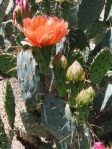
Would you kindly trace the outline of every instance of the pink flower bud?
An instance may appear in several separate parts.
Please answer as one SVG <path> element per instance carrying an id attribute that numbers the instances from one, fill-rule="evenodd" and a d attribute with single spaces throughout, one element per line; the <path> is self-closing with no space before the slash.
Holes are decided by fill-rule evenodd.
<path id="1" fill-rule="evenodd" d="M 18 5 L 14 8 L 16 9 L 14 10 L 16 14 L 17 18 L 21 18 L 22 14 L 21 8 L 20 5 Z"/>
<path id="2" fill-rule="evenodd" d="M 94 149 L 106 149 L 103 143 L 104 142 L 95 142 L 94 145 Z"/>
<path id="3" fill-rule="evenodd" d="M 28 0 L 16 0 L 16 4 L 13 14 L 13 16 L 20 19 L 21 18 L 26 18 L 30 16 L 31 8 L 30 3 L 29 5 Z M 15 18 L 14 17 L 14 19 L 15 19 Z"/>

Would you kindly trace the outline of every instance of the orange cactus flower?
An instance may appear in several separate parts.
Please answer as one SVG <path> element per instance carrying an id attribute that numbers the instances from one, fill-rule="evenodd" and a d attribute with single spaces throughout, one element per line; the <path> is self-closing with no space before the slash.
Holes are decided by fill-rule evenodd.
<path id="1" fill-rule="evenodd" d="M 49 46 L 55 44 L 59 42 L 61 42 L 62 38 L 67 35 L 68 31 L 68 23 L 63 20 L 64 19 L 59 19 L 56 17 L 37 16 L 36 17 L 32 19 L 28 18 L 26 18 L 22 20 L 23 22 L 23 27 L 21 27 L 18 23 L 17 28 L 18 26 L 19 30 L 23 32 L 26 37 L 24 41 L 22 41 L 22 44 L 27 44 L 31 46 L 36 46 L 41 48 L 41 47 L 45 46 Z"/>

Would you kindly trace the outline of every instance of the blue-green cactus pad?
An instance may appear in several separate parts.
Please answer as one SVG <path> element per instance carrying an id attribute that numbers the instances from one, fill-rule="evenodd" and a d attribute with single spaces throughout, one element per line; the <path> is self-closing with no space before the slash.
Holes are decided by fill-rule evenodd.
<path id="1" fill-rule="evenodd" d="M 36 103 L 38 99 L 37 98 L 36 93 L 39 82 L 40 81 L 39 72 L 38 66 L 34 58 L 33 57 L 32 52 L 29 50 L 25 51 L 20 52 L 17 58 L 17 71 L 19 83 L 23 98 L 25 101 L 27 106 L 33 110 L 33 106 L 35 108 L 37 106 Z"/>
<path id="2" fill-rule="evenodd" d="M 40 136 L 43 137 L 48 135 L 49 134 L 47 130 L 43 128 L 43 126 L 41 124 L 41 118 L 39 114 L 37 113 L 29 113 L 25 111 L 21 111 L 20 113 L 23 124 L 25 128 L 25 130 L 26 130 L 28 135 L 36 136 Z"/>
<path id="3" fill-rule="evenodd" d="M 59 141 L 64 140 L 69 143 L 75 140 L 76 125 L 74 119 L 74 117 L 72 115 L 68 104 L 66 104 L 66 102 L 61 99 L 57 97 L 48 97 L 48 98 L 43 100 L 42 113 L 41 112 L 42 118 L 42 125 L 59 140 Z"/>

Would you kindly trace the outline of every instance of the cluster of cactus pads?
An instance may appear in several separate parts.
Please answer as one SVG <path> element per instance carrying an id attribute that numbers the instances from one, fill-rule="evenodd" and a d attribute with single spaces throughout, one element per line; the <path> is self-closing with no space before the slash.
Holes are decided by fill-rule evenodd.
<path id="1" fill-rule="evenodd" d="M 98 141 L 103 135 L 112 131 L 112 121 L 109 119 L 102 119 L 102 115 L 112 111 L 111 105 L 112 93 L 112 38 L 112 1 L 110 0 L 55 0 L 49 0 L 31 1 L 24 0 L 24 9 L 20 10 L 20 6 L 16 4 L 17 9 L 11 10 L 13 4 L 7 2 L 8 7 L 10 7 L 9 14 L 13 13 L 13 17 L 16 12 L 16 23 L 22 25 L 22 18 L 27 16 L 32 17 L 44 15 L 50 17 L 55 16 L 64 19 L 69 25 L 69 31 L 66 37 L 63 37 L 62 41 L 51 46 L 36 47 L 22 46 L 21 43 L 24 37 L 22 33 L 11 22 L 13 21 L 6 22 L 8 15 L 3 12 L 4 9 L 0 6 L 2 14 L 0 17 L 2 24 L 0 36 L 0 58 L 0 72 L 7 77 L 4 83 L 4 103 L 8 121 L 12 129 L 14 128 L 15 110 L 15 102 L 12 88 L 8 78 L 13 77 L 17 77 L 23 99 L 26 107 L 26 111 L 21 111 L 21 117 L 25 128 L 30 137 L 34 138 L 39 137 L 46 137 L 50 136 L 53 138 L 50 144 L 46 148 L 51 149 L 55 148 L 60 149 L 89 149 L 93 147 L 94 141 Z M 6 149 L 8 144 L 8 139 L 6 136 L 1 119 L 0 120 L 0 148 Z M 8 50 L 5 45 L 6 41 L 12 36 L 13 33 L 14 36 L 10 42 L 10 47 L 17 46 L 17 49 L 21 49 L 16 52 Z M 89 44 L 94 40 L 94 46 L 92 49 Z M 5 6 L 6 1 L 1 1 L 0 5 Z M 27 10 L 28 7 L 28 13 L 23 15 Z M 97 119 L 98 114 L 102 114 Z M 20 13 L 20 11 L 25 9 L 26 10 Z M 109 91 L 107 90 L 109 85 Z M 110 114 L 108 115 L 112 118 Z"/>

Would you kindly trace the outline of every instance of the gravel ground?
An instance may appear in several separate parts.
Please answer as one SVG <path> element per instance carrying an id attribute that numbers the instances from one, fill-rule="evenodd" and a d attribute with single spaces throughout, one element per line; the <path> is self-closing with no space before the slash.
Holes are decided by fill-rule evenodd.
<path id="1" fill-rule="evenodd" d="M 25 106 L 24 107 L 24 102 L 22 100 L 21 94 L 19 89 L 17 80 L 15 78 L 11 78 L 10 80 L 13 90 L 15 98 L 16 110 L 15 125 L 14 123 L 16 129 L 18 126 L 22 126 L 22 122 L 20 116 L 20 110 L 24 108 Z M 4 80 L 1 79 L 0 84 L 0 114 L 2 118 L 2 122 L 3 121 L 6 132 L 7 133 L 9 133 L 9 130 L 11 130 L 10 126 L 8 124 L 6 113 L 4 108 L 3 95 L 3 86 Z M 11 146 L 11 149 L 25 149 L 25 148 L 16 138 L 16 134 L 14 134 Z"/>

